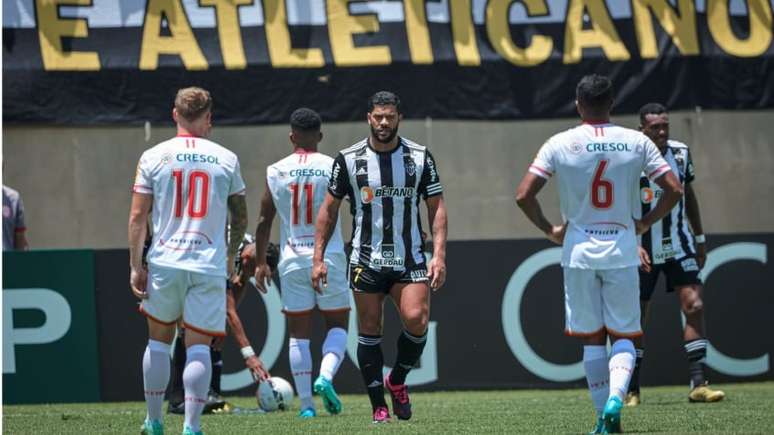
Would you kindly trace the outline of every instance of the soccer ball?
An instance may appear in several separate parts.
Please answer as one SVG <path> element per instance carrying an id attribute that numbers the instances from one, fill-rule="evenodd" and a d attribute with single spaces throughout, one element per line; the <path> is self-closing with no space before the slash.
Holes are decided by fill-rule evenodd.
<path id="1" fill-rule="evenodd" d="M 260 383 L 256 391 L 256 396 L 259 407 L 266 412 L 270 412 L 278 410 L 285 410 L 289 409 L 293 399 L 294 394 L 293 389 L 289 382 L 282 378 L 274 376 Z"/>

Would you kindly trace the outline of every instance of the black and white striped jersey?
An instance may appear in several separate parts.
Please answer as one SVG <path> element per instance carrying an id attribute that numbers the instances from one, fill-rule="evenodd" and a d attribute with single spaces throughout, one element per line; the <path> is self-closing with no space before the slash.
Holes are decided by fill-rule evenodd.
<path id="1" fill-rule="evenodd" d="M 685 211 L 685 201 L 682 197 L 678 204 L 661 220 L 657 222 L 645 233 L 641 237 L 641 246 L 645 248 L 654 264 L 660 264 L 671 259 L 680 259 L 689 255 L 695 255 L 694 240 Z M 694 180 L 694 168 L 687 145 L 677 141 L 669 140 L 663 156 L 683 186 L 690 183 Z M 640 189 L 643 216 L 655 206 L 662 194 L 662 189 L 656 184 L 643 175 L 640 180 Z"/>
<path id="2" fill-rule="evenodd" d="M 419 208 L 420 199 L 442 194 L 443 190 L 435 161 L 427 148 L 404 138 L 399 138 L 399 145 L 391 152 L 377 152 L 370 145 L 367 138 L 340 152 L 334 161 L 328 189 L 331 194 L 340 199 L 349 196 L 354 217 L 350 263 L 362 265 L 381 271 L 404 271 L 425 263 Z"/>

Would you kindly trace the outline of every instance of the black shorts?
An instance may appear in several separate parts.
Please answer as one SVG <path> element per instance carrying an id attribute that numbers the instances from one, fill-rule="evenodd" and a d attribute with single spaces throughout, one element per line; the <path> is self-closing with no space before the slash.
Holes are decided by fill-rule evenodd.
<path id="1" fill-rule="evenodd" d="M 657 284 L 660 272 L 663 272 L 666 278 L 666 291 L 670 292 L 674 291 L 675 287 L 698 284 L 702 284 L 701 280 L 698 275 L 700 270 L 694 256 L 690 255 L 679 260 L 671 259 L 661 264 L 652 264 L 650 273 L 639 270 L 640 282 L 640 299 L 646 301 L 650 300 Z"/>
<path id="2" fill-rule="evenodd" d="M 367 266 L 351 264 L 349 266 L 349 273 L 350 285 L 355 292 L 374 293 L 382 293 L 387 294 L 395 284 L 404 283 L 428 283 L 426 263 L 422 263 L 411 267 L 403 271 L 390 271 L 386 272 L 372 269 Z"/>

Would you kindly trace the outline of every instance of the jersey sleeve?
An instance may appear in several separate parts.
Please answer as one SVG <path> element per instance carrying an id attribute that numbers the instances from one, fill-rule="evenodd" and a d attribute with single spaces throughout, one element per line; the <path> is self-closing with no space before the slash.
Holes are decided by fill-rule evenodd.
<path id="1" fill-rule="evenodd" d="M 545 179 L 549 179 L 553 174 L 555 170 L 554 155 L 554 149 L 550 140 L 541 146 L 534 160 L 530 165 L 528 171 Z"/>
<path id="2" fill-rule="evenodd" d="M 25 217 L 24 205 L 20 194 L 17 200 L 16 208 L 15 223 L 15 232 L 22 232 L 26 230 Z"/>
<path id="3" fill-rule="evenodd" d="M 145 152 L 141 157 L 137 165 L 136 174 L 132 190 L 134 193 L 153 194 L 152 179 L 150 172 L 150 159 Z"/>
<path id="4" fill-rule="evenodd" d="M 246 189 L 244 181 L 241 174 L 241 167 L 238 158 L 235 161 L 234 169 L 231 178 L 231 182 L 229 192 L 229 196 L 234 195 L 244 195 Z"/>
<path id="5" fill-rule="evenodd" d="M 686 161 L 685 178 L 684 182 L 687 184 L 692 182 L 695 177 L 694 167 L 690 151 L 686 151 L 687 156 Z"/>
<path id="6" fill-rule="evenodd" d="M 667 172 L 671 170 L 669 165 L 662 156 L 657 147 L 651 140 L 646 138 L 645 142 L 643 143 L 644 151 L 644 158 L 642 170 L 650 180 L 655 180 Z"/>
<path id="7" fill-rule="evenodd" d="M 349 176 L 344 155 L 339 153 L 333 162 L 331 173 L 328 185 L 328 192 L 338 199 L 344 198 L 348 192 L 349 182 Z"/>
<path id="8" fill-rule="evenodd" d="M 425 160 L 422 174 L 420 179 L 419 188 L 419 193 L 424 198 L 436 196 L 443 193 L 443 187 L 440 181 L 437 167 L 434 158 L 428 149 L 425 154 Z"/>

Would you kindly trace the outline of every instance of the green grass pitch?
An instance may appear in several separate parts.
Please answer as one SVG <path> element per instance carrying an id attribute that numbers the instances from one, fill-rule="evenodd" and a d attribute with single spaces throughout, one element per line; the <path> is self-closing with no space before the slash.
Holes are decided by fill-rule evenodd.
<path id="1" fill-rule="evenodd" d="M 298 402 L 296 398 L 293 410 L 257 415 L 208 415 L 203 417 L 203 429 L 206 434 L 315 433 L 347 434 L 382 432 L 459 434 L 464 433 L 584 433 L 592 428 L 594 420 L 588 393 L 585 389 L 570 390 L 526 390 L 413 393 L 414 418 L 407 422 L 394 420 L 389 425 L 371 425 L 370 408 L 366 395 L 346 395 L 342 397 L 344 408 L 342 415 L 331 417 L 324 412 L 319 398 L 315 398 L 319 414 L 314 420 L 301 421 L 296 417 Z M 643 404 L 635 408 L 625 408 L 622 419 L 624 432 L 649 432 L 772 433 L 774 429 L 774 382 L 716 385 L 728 394 L 724 401 L 712 404 L 690 404 L 687 399 L 687 387 L 660 387 L 644 388 L 642 392 Z M 145 414 L 143 402 L 120 403 L 32 405 L 3 405 L 3 432 L 7 434 L 42 434 L 77 433 L 82 434 L 137 433 Z M 182 429 L 182 418 L 178 416 L 165 416 L 166 434 L 180 434 Z M 229 400 L 237 406 L 255 407 L 254 398 L 236 397 Z"/>

